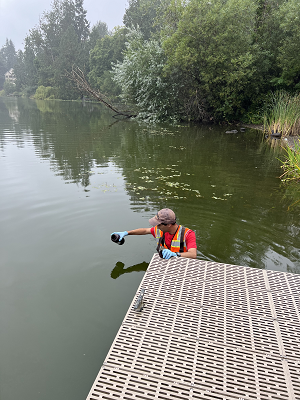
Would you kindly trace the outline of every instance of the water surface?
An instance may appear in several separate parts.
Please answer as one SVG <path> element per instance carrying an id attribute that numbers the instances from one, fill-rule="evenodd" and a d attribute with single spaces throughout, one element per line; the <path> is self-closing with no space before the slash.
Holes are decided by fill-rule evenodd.
<path id="1" fill-rule="evenodd" d="M 0 308 L 0 400 L 49 400 L 84 400 L 92 384 L 155 250 L 155 240 L 150 236 L 126 238 L 125 246 L 117 246 L 110 241 L 110 232 L 149 226 L 148 221 L 159 209 L 168 206 L 176 212 L 179 222 L 196 231 L 199 258 L 221 262 L 296 273 L 300 273 L 299 234 L 299 207 L 288 208 L 293 201 L 280 184 L 279 176 L 282 172 L 277 153 L 265 143 L 260 132 L 248 129 L 243 133 L 225 134 L 227 128 L 203 126 L 149 126 L 130 121 L 115 121 L 110 113 L 97 104 L 0 98 L 0 105 Z"/>

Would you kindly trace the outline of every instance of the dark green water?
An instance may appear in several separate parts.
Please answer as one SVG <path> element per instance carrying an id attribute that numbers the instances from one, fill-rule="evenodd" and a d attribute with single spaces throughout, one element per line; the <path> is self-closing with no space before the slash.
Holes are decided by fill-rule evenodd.
<path id="1" fill-rule="evenodd" d="M 143 126 L 131 121 L 115 122 L 110 113 L 97 105 L 66 102 L 48 102 L 8 98 L 0 100 L 0 378 L 0 400 L 80 400 L 85 399 L 154 252 L 155 242 L 151 236 L 126 238 L 125 246 L 117 246 L 110 241 L 110 232 L 148 226 L 148 219 L 165 206 L 174 209 L 180 223 L 196 231 L 199 258 L 253 267 L 300 273 L 299 231 L 300 221 L 298 207 L 287 210 L 294 198 L 286 197 L 278 176 L 282 173 L 277 153 L 263 142 L 262 133 L 252 130 L 236 134 L 225 134 L 226 127 L 195 127 Z"/>

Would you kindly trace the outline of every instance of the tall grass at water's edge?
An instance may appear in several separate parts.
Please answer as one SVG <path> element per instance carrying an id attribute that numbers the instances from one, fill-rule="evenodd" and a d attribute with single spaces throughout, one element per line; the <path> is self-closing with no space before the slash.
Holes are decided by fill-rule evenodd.
<path id="1" fill-rule="evenodd" d="M 300 191 L 300 140 L 299 143 L 294 143 L 295 146 L 293 150 L 288 146 L 284 148 L 286 152 L 284 161 L 280 160 L 282 163 L 282 168 L 284 169 L 284 173 L 280 177 L 283 183 L 288 185 L 288 191 L 292 193 L 295 200 L 288 208 L 288 210 L 297 204 L 299 206 L 300 198 L 299 199 Z"/>
<path id="2" fill-rule="evenodd" d="M 300 141 L 299 143 L 295 143 L 295 147 L 294 150 L 292 149 L 288 146 L 283 149 L 286 151 L 285 160 L 280 162 L 282 162 L 282 167 L 285 171 L 280 177 L 282 181 L 287 183 L 292 181 L 300 183 Z"/>
<path id="3" fill-rule="evenodd" d="M 282 137 L 300 135 L 300 94 L 293 96 L 286 92 L 281 90 L 274 93 L 271 96 L 263 116 L 264 122 L 264 130 L 270 133 L 280 133 Z"/>

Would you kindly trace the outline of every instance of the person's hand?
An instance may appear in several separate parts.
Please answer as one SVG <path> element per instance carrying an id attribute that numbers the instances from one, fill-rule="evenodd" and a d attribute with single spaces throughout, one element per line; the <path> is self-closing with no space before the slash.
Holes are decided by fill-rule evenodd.
<path id="1" fill-rule="evenodd" d="M 126 231 L 122 232 L 114 232 L 110 235 L 117 235 L 121 236 L 119 237 L 119 241 L 121 241 L 124 237 L 128 235 L 128 232 Z"/>
<path id="2" fill-rule="evenodd" d="M 169 259 L 172 257 L 175 257 L 173 256 L 177 257 L 177 254 L 168 249 L 163 249 L 162 252 L 163 258 L 168 260 Z"/>

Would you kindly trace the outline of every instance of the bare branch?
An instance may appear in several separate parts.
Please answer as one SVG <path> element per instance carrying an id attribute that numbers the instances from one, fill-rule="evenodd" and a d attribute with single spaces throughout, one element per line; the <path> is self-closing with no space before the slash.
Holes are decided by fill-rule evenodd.
<path id="1" fill-rule="evenodd" d="M 104 95 L 92 88 L 89 83 L 88 83 L 82 70 L 78 67 L 72 67 L 72 71 L 70 72 L 66 71 L 66 76 L 75 83 L 78 89 L 89 94 L 110 109 L 116 113 L 116 115 L 121 115 L 129 118 L 137 116 L 133 114 L 128 111 L 124 112 L 123 112 L 119 110 L 111 104 L 111 101 Z"/>

